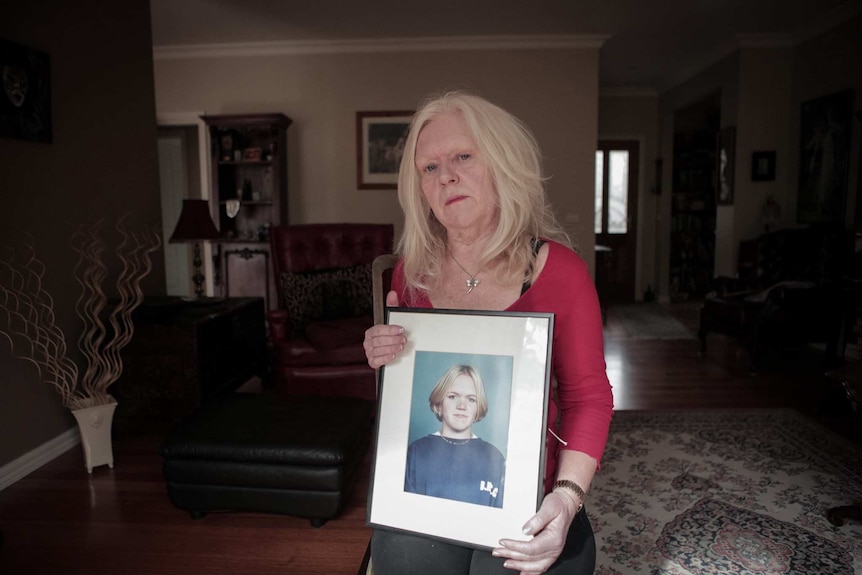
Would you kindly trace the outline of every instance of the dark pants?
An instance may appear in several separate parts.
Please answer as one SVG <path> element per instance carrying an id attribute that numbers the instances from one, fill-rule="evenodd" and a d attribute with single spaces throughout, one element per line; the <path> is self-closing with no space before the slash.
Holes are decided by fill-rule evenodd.
<path id="1" fill-rule="evenodd" d="M 503 567 L 504 558 L 493 557 L 489 551 L 477 550 L 407 533 L 375 529 L 371 541 L 371 555 L 374 575 L 444 575 L 512 575 L 517 572 Z M 584 510 L 577 515 L 570 528 L 565 546 L 560 556 L 546 573 L 550 575 L 591 575 L 595 570 L 596 552 L 595 538 L 586 511 Z"/>

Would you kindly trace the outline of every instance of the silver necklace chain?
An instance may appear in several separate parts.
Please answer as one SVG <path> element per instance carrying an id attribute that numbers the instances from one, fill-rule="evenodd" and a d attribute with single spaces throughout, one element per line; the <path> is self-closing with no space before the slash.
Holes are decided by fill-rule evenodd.
<path id="1" fill-rule="evenodd" d="M 454 441 L 447 438 L 441 434 L 439 437 L 443 439 L 446 443 L 448 443 L 452 445 L 463 445 L 467 443 L 472 439 L 470 438 L 459 441 Z"/>
<path id="2" fill-rule="evenodd" d="M 466 280 L 467 291 L 466 289 L 467 294 L 471 293 L 475 287 L 477 287 L 482 281 L 476 278 L 479 272 L 472 274 L 462 265 L 460 263 L 450 251 L 449 253 L 453 260 L 460 269 L 470 278 Z"/>

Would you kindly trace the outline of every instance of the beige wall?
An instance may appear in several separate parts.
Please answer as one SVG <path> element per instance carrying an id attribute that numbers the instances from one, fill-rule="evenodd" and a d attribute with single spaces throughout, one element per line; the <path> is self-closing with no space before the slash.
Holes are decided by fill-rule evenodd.
<path id="1" fill-rule="evenodd" d="M 599 140 L 638 140 L 640 157 L 637 220 L 637 252 L 635 290 L 634 298 L 641 300 L 644 292 L 649 285 L 655 291 L 657 287 L 656 263 L 657 229 L 660 197 L 654 193 L 655 184 L 655 161 L 658 157 L 658 96 L 649 94 L 644 95 L 608 92 L 602 92 L 599 105 Z"/>
<path id="2" fill-rule="evenodd" d="M 158 114 L 204 111 L 208 114 L 265 112 L 282 112 L 292 118 L 288 141 L 290 223 L 351 221 L 358 222 L 393 222 L 400 232 L 401 216 L 394 190 L 358 190 L 356 182 L 355 112 L 360 111 L 414 109 L 427 94 L 447 89 L 470 89 L 497 103 L 523 120 L 534 132 L 544 153 L 549 195 L 560 216 L 572 233 L 592 266 L 594 240 L 590 225 L 592 210 L 593 157 L 597 131 L 598 83 L 598 47 L 554 50 L 469 50 L 389 53 L 382 52 L 173 59 L 155 59 L 155 83 Z"/>
<path id="3" fill-rule="evenodd" d="M 796 192 L 791 193 L 790 184 L 795 181 L 789 172 L 790 140 L 791 62 L 792 52 L 789 46 L 772 48 L 745 48 L 740 51 L 738 114 L 736 119 L 737 133 L 733 235 L 726 239 L 733 243 L 723 252 L 731 256 L 716 264 L 716 275 L 735 275 L 738 245 L 740 241 L 754 238 L 766 231 L 760 215 L 767 198 L 770 194 L 782 208 L 789 205 Z M 776 151 L 776 177 L 774 182 L 755 182 L 751 180 L 751 161 L 753 151 Z M 783 215 L 772 229 L 787 227 L 793 220 Z"/>
<path id="4" fill-rule="evenodd" d="M 37 143 L 0 137 L 0 192 L 4 204 L 0 214 L 0 245 L 7 247 L 14 229 L 34 235 L 38 257 L 45 263 L 44 288 L 54 297 L 57 322 L 66 332 L 73 355 L 79 326 L 73 305 L 80 291 L 72 276 L 75 261 L 68 242 L 76 225 L 105 218 L 106 262 L 111 264 L 112 278 L 118 269 L 112 252 L 117 240 L 112 227 L 119 214 L 130 213 L 128 224 L 133 230 L 160 224 L 155 133 L 155 119 L 149 5 L 146 0 L 131 0 L 119 3 L 108 0 L 83 0 L 73 3 L 56 0 L 12 3 L 6 6 L 0 24 L 0 38 L 47 52 L 50 58 L 53 123 L 53 143 Z M 74 426 L 74 420 L 60 402 L 60 395 L 40 380 L 38 374 L 22 360 L 12 358 L 6 340 L 0 337 L 0 467 Z M 148 293 L 164 293 L 163 260 L 158 254 L 153 272 L 143 286 Z"/>

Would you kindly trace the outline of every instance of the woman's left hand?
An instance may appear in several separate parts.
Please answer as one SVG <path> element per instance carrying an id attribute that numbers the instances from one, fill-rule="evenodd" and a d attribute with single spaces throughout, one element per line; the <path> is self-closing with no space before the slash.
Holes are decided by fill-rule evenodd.
<path id="1" fill-rule="evenodd" d="M 499 542 L 501 546 L 492 551 L 493 556 L 507 558 L 504 567 L 518 571 L 523 575 L 541 574 L 551 567 L 563 550 L 569 529 L 576 513 L 576 504 L 571 497 L 556 492 L 552 492 L 546 495 L 538 512 L 524 526 L 525 534 L 536 534 L 532 541 L 520 541 L 505 538 Z"/>

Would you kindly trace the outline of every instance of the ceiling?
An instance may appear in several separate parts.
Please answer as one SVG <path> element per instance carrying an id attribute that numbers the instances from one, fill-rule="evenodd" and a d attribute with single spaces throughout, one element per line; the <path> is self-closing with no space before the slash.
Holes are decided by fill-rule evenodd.
<path id="1" fill-rule="evenodd" d="M 327 41 L 442 39 L 453 37 L 493 37 L 510 41 L 517 36 L 563 40 L 581 37 L 603 41 L 600 54 L 600 84 L 603 89 L 645 89 L 660 92 L 683 81 L 742 46 L 775 45 L 790 46 L 826 30 L 862 12 L 862 0 L 434 0 L 430 2 L 394 0 L 151 0 L 153 40 L 155 48 L 253 43 L 299 42 L 317 45 Z"/>

